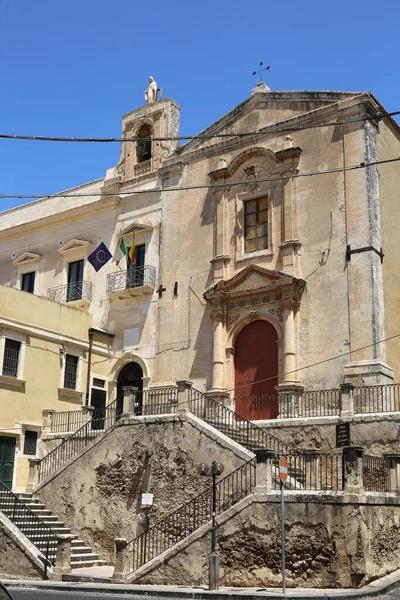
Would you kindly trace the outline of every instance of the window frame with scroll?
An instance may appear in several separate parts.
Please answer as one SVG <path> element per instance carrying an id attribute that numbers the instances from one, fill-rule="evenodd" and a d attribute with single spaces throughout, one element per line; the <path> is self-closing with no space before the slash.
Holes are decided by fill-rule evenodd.
<path id="1" fill-rule="evenodd" d="M 251 253 L 268 249 L 269 245 L 269 233 L 268 229 L 269 225 L 268 216 L 268 195 L 246 200 L 244 203 L 244 253 Z"/>

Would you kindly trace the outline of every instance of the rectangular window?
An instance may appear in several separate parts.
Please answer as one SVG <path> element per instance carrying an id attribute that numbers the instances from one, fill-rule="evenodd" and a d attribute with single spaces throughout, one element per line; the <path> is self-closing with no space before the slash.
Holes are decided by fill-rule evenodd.
<path id="1" fill-rule="evenodd" d="M 29 293 L 34 293 L 35 276 L 36 275 L 35 271 L 33 272 L 25 273 L 22 275 L 21 282 L 21 290 L 22 290 Z"/>
<path id="2" fill-rule="evenodd" d="M 36 456 L 37 443 L 37 439 L 38 435 L 36 431 L 31 431 L 27 430 L 25 431 L 24 442 L 24 447 L 23 454 L 26 455 Z"/>
<path id="3" fill-rule="evenodd" d="M 254 200 L 250 200 L 244 203 L 245 211 L 245 252 L 252 252 L 268 248 L 268 198 L 266 197 Z"/>
<path id="4" fill-rule="evenodd" d="M 4 377 L 5 376 L 16 378 L 18 377 L 18 368 L 21 345 L 21 342 L 11 339 L 6 338 L 5 341 L 2 373 Z"/>
<path id="5" fill-rule="evenodd" d="M 64 388 L 75 390 L 77 381 L 77 370 L 79 357 L 70 354 L 66 354 L 65 359 L 64 384 Z"/>
<path id="6" fill-rule="evenodd" d="M 68 277 L 67 298 L 67 302 L 78 300 L 82 299 L 84 263 L 84 259 L 80 260 L 69 263 L 68 268 Z"/>

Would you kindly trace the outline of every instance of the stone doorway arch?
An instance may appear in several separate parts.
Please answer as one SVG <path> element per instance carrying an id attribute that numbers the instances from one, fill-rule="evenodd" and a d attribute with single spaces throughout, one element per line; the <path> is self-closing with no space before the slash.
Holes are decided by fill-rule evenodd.
<path id="1" fill-rule="evenodd" d="M 142 395 L 143 387 L 143 368 L 136 362 L 129 362 L 123 366 L 119 372 L 117 379 L 117 414 L 122 414 L 123 410 L 123 387 L 133 387 L 138 388 L 139 392 L 135 406 L 135 412 L 140 414 L 142 409 L 143 393 Z"/>
<path id="2" fill-rule="evenodd" d="M 274 326 L 268 320 L 255 320 L 246 325 L 236 337 L 234 358 L 235 368 L 235 411 L 243 417 L 249 420 L 266 419 L 272 419 L 277 418 L 279 409 L 278 395 L 276 389 L 278 382 L 278 334 Z"/>

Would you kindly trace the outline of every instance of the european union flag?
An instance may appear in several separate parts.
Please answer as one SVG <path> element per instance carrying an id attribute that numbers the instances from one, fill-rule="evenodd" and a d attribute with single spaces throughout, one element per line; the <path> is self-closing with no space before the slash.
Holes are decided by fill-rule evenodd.
<path id="1" fill-rule="evenodd" d="M 109 261 L 112 256 L 106 245 L 103 242 L 89 255 L 88 260 L 92 265 L 97 272 Z"/>

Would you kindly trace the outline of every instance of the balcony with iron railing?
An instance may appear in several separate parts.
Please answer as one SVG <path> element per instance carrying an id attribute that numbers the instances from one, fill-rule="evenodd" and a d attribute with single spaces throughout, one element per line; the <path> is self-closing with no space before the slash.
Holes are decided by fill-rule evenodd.
<path id="1" fill-rule="evenodd" d="M 106 289 L 111 298 L 115 298 L 122 299 L 134 296 L 139 296 L 153 293 L 155 287 L 156 277 L 156 268 L 146 265 L 145 266 L 132 268 L 127 270 L 121 270 L 107 275 L 107 287 Z"/>
<path id="2" fill-rule="evenodd" d="M 92 297 L 92 284 L 87 281 L 77 281 L 79 282 L 70 283 L 60 286 L 49 288 L 47 291 L 47 297 L 52 300 L 62 303 L 72 303 L 76 306 L 86 307 L 90 304 Z"/>

